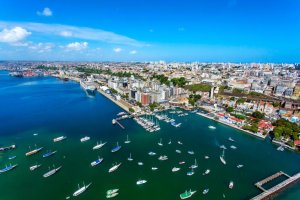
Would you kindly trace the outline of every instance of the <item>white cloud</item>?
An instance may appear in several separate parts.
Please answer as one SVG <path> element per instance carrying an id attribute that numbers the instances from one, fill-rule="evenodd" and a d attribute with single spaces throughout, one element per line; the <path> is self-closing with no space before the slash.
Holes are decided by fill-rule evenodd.
<path id="1" fill-rule="evenodd" d="M 117 53 L 121 52 L 123 50 L 120 48 L 114 48 L 113 51 Z"/>
<path id="2" fill-rule="evenodd" d="M 39 12 L 41 11 L 37 11 L 37 15 L 42 16 L 46 16 L 47 17 L 52 16 L 53 13 L 52 12 L 50 8 L 47 7 L 42 10 L 44 11 Z"/>
<path id="3" fill-rule="evenodd" d="M 8 29 L 4 28 L 0 33 L 0 42 L 9 43 L 16 43 L 23 40 L 24 39 L 28 36 L 31 35 L 31 32 L 29 32 L 25 29 L 21 27 L 18 26 L 11 29 Z"/>
<path id="4" fill-rule="evenodd" d="M 147 44 L 128 37 L 111 32 L 105 31 L 104 30 L 85 27 L 79 27 L 66 25 L 56 24 L 31 23 L 23 22 L 10 22 L 0 21 L 0 28 L 5 28 L 15 26 L 19 26 L 24 27 L 28 30 L 32 32 L 40 33 L 40 34 L 53 36 L 53 35 L 79 39 L 84 40 L 90 40 L 108 43 L 142 47 L 144 46 L 148 46 Z"/>
<path id="5" fill-rule="evenodd" d="M 136 50 L 131 50 L 133 51 L 128 52 L 133 55 L 138 53 L 137 52 Z"/>
<path id="6" fill-rule="evenodd" d="M 74 43 L 70 43 L 66 45 L 66 48 L 69 50 L 75 50 L 77 51 L 85 49 L 88 47 L 88 43 L 86 42 L 72 42 Z"/>
<path id="7" fill-rule="evenodd" d="M 52 50 L 55 45 L 51 43 L 41 43 L 35 44 L 31 43 L 30 45 L 29 43 L 29 49 L 35 50 L 36 52 L 41 53 L 48 52 L 52 51 Z"/>

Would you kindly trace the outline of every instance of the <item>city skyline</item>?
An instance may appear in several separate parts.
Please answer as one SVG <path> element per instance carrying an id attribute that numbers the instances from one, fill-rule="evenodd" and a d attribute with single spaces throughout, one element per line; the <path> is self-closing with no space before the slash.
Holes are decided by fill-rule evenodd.
<path id="1" fill-rule="evenodd" d="M 240 0 L 203 1 L 195 1 L 191 0 L 183 2 L 159 1 L 144 2 L 134 1 L 126 2 L 118 1 L 100 2 L 96 1 L 74 2 L 63 1 L 59 4 L 52 1 L 42 1 L 38 2 L 31 0 L 26 2 L 15 0 L 11 1 L 1 1 L 0 6 L 0 60 L 43 60 L 50 61 L 54 60 L 73 61 L 153 61 L 157 60 L 174 61 L 227 62 L 273 62 L 278 63 L 285 62 L 292 63 L 299 62 L 300 51 L 298 47 L 300 43 L 297 33 L 300 29 L 298 22 L 300 15 L 296 10 L 300 7 L 300 2 L 290 1 L 254 1 L 248 2 Z"/>

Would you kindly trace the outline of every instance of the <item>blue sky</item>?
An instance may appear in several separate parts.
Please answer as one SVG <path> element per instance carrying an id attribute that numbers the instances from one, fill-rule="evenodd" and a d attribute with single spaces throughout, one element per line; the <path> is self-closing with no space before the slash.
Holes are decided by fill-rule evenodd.
<path id="1" fill-rule="evenodd" d="M 300 1 L 296 0 L 173 0 L 126 0 L 25 0 L 0 0 L 0 60 L 56 60 L 109 61 L 154 61 L 158 60 L 173 61 L 235 62 L 300 62 Z"/>

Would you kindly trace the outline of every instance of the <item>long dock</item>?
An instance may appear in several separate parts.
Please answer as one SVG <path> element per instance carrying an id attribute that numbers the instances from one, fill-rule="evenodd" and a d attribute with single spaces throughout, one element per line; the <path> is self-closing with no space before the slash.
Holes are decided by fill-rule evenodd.
<path id="1" fill-rule="evenodd" d="M 122 129 L 126 129 L 125 128 L 118 120 L 114 119 L 112 121 L 113 124 L 118 124 Z"/>
<path id="2" fill-rule="evenodd" d="M 263 200 L 270 199 L 275 196 L 281 191 L 288 187 L 290 185 L 300 180 L 300 173 L 297 174 L 291 177 L 283 172 L 279 172 L 275 174 L 255 184 L 255 185 L 263 191 L 262 193 L 252 198 L 251 200 Z M 263 188 L 262 189 L 262 185 L 282 175 L 283 175 L 289 177 L 289 178 L 285 180 L 271 188 L 267 190 Z"/>

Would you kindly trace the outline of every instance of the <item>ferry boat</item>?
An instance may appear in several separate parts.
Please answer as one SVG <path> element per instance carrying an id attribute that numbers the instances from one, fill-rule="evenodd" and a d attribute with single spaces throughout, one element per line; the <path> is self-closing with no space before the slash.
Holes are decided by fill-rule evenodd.
<path id="1" fill-rule="evenodd" d="M 102 148 L 107 142 L 102 143 L 102 142 L 101 140 L 99 145 L 97 141 L 97 143 L 93 148 L 93 150 L 96 150 Z"/>
<path id="2" fill-rule="evenodd" d="M 226 165 L 226 162 L 224 158 L 225 156 L 224 150 L 223 148 L 223 152 L 221 156 L 220 157 L 221 162 L 225 165 Z"/>
<path id="3" fill-rule="evenodd" d="M 133 161 L 133 158 L 131 156 L 131 152 L 130 155 L 127 159 L 129 161 Z"/>
<path id="4" fill-rule="evenodd" d="M 15 169 L 18 165 L 17 164 L 13 165 L 9 164 L 11 165 L 7 166 L 4 168 L 0 170 L 0 173 L 4 173 L 11 170 Z"/>
<path id="5" fill-rule="evenodd" d="M 86 136 L 80 139 L 81 142 L 85 142 L 91 139 L 89 138 L 91 137 Z"/>
<path id="6" fill-rule="evenodd" d="M 120 147 L 117 141 L 117 146 L 112 149 L 111 152 L 113 153 L 119 151 L 121 149 L 121 145 Z"/>
<path id="7" fill-rule="evenodd" d="M 188 191 L 183 192 L 185 193 L 180 194 L 180 198 L 182 199 L 186 199 L 189 198 L 196 193 L 196 191 L 192 191 L 191 189 Z"/>
<path id="8" fill-rule="evenodd" d="M 43 155 L 43 158 L 49 157 L 55 154 L 57 151 L 51 151 L 47 152 L 47 153 Z"/>
<path id="9" fill-rule="evenodd" d="M 208 193 L 209 191 L 208 187 L 207 189 L 204 189 L 203 192 L 204 195 Z"/>
<path id="10" fill-rule="evenodd" d="M 181 169 L 177 167 L 173 167 L 172 170 L 172 172 L 176 172 L 180 170 Z"/>
<path id="11" fill-rule="evenodd" d="M 210 173 L 210 169 L 208 169 L 202 174 L 205 175 L 206 175 Z"/>
<path id="12" fill-rule="evenodd" d="M 60 137 L 55 138 L 54 137 L 53 142 L 58 142 L 66 139 L 68 137 L 64 136 L 60 136 Z"/>
<path id="13" fill-rule="evenodd" d="M 141 185 L 146 183 L 148 181 L 146 180 L 139 180 L 135 183 L 138 185 Z"/>
<path id="14" fill-rule="evenodd" d="M 169 158 L 165 155 L 161 156 L 157 159 L 163 161 L 168 159 Z"/>
<path id="15" fill-rule="evenodd" d="M 16 156 L 12 156 L 7 159 L 12 160 L 16 158 Z"/>
<path id="16" fill-rule="evenodd" d="M 110 168 L 108 172 L 110 173 L 115 171 L 120 167 L 121 163 L 117 164 L 114 165 L 114 166 Z"/>
<path id="17" fill-rule="evenodd" d="M 99 164 L 103 161 L 103 158 L 99 158 L 98 156 L 98 159 L 92 162 L 91 163 L 92 168 L 93 167 Z"/>
<path id="18" fill-rule="evenodd" d="M 26 153 L 25 155 L 27 156 L 31 156 L 39 152 L 44 148 L 42 147 L 38 148 L 37 148 L 33 150 Z"/>
<path id="19" fill-rule="evenodd" d="M 59 166 L 61 167 L 55 168 L 53 169 L 44 174 L 43 177 L 46 178 L 53 175 L 58 172 L 61 168 L 63 166 Z"/>
<path id="20" fill-rule="evenodd" d="M 30 171 L 33 171 L 42 166 L 40 165 L 42 164 L 37 164 L 29 167 Z"/>
<path id="21" fill-rule="evenodd" d="M 228 185 L 229 189 L 231 189 L 235 186 L 234 185 L 233 181 L 230 181 L 229 186 Z"/>
<path id="22" fill-rule="evenodd" d="M 153 156 L 157 154 L 154 152 L 149 152 L 148 155 Z"/>
<path id="23" fill-rule="evenodd" d="M 163 146 L 162 140 L 161 138 L 159 143 L 158 141 L 158 145 L 160 146 Z"/>
<path id="24" fill-rule="evenodd" d="M 123 143 L 127 144 L 131 142 L 128 137 L 128 136 L 127 134 L 127 138 L 125 142 Z"/>
<path id="25" fill-rule="evenodd" d="M 207 127 L 210 129 L 214 129 L 212 130 L 216 129 L 216 127 L 211 125 Z"/>
<path id="26" fill-rule="evenodd" d="M 84 192 L 89 188 L 92 183 L 90 183 L 87 185 L 86 186 L 83 182 L 83 187 L 80 188 L 79 183 L 78 186 L 78 190 L 73 193 L 74 198 L 75 197 L 78 196 Z"/>
<path id="27" fill-rule="evenodd" d="M 195 158 L 195 163 L 189 167 L 192 169 L 194 169 L 198 167 L 197 160 Z"/>
<path id="28" fill-rule="evenodd" d="M 2 147 L 0 148 L 0 152 L 3 151 L 11 150 L 16 148 L 16 145 L 10 145 L 12 146 Z"/>
<path id="29" fill-rule="evenodd" d="M 155 170 L 159 169 L 156 167 L 152 167 L 151 170 L 155 171 Z"/>
<path id="30" fill-rule="evenodd" d="M 83 89 L 85 90 L 88 95 L 95 95 L 96 89 L 97 89 L 94 83 L 90 81 L 88 81 L 80 80 L 80 84 Z"/>

